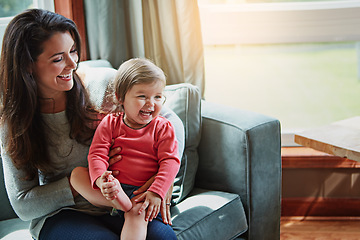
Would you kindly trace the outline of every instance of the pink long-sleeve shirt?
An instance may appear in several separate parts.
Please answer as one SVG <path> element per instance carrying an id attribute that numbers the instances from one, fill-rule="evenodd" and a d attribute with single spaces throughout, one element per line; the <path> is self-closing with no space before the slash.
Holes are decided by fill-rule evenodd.
<path id="1" fill-rule="evenodd" d="M 180 166 L 180 162 L 174 128 L 168 120 L 160 116 L 157 117 L 144 127 L 140 129 L 133 129 L 126 125 L 123 120 L 123 113 L 118 116 L 111 114 L 107 115 L 100 123 L 95 133 L 88 155 L 89 169 L 92 186 L 97 189 L 95 182 L 106 170 L 117 170 L 121 173 L 115 177 L 122 183 L 137 186 L 141 186 L 149 179 L 156 174 L 155 180 L 148 190 L 157 193 L 163 199 L 175 178 Z M 121 147 L 122 160 L 109 167 L 109 152 L 113 138 L 115 140 L 114 147 Z"/>

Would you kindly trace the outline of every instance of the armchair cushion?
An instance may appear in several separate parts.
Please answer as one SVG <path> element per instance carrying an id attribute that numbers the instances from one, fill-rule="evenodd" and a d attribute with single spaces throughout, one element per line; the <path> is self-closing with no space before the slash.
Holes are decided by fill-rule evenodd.
<path id="1" fill-rule="evenodd" d="M 218 240 L 220 235 L 222 239 L 233 239 L 246 231 L 248 227 L 245 212 L 239 195 L 231 193 L 227 193 L 219 191 L 214 191 L 195 188 L 187 198 L 172 208 L 171 211 L 173 220 L 173 228 L 176 233 L 179 240 L 200 239 L 211 239 Z"/>
<path id="2" fill-rule="evenodd" d="M 173 201 L 179 202 L 187 196 L 193 188 L 195 181 L 195 177 L 198 165 L 198 155 L 197 148 L 200 142 L 201 128 L 201 96 L 198 88 L 190 84 L 182 84 L 170 85 L 165 88 L 166 101 L 165 104 L 167 106 L 175 112 L 183 122 L 185 134 L 185 145 L 179 173 L 175 179 L 173 193 Z"/>
<path id="3" fill-rule="evenodd" d="M 19 239 L 26 240 L 30 240 L 32 239 L 31 235 L 29 231 L 29 227 L 30 221 L 23 221 L 18 218 L 16 218 L 12 219 L 4 220 L 0 221 L 0 239 L 3 240 L 15 240 Z"/>

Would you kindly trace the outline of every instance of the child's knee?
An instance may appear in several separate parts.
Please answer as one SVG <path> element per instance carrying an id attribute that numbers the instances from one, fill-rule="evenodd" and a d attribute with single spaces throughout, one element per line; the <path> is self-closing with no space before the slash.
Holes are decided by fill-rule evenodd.
<path id="1" fill-rule="evenodd" d="M 73 185 L 79 182 L 81 178 L 85 175 L 88 175 L 88 168 L 82 167 L 77 167 L 73 169 L 70 176 L 70 181 L 71 185 Z"/>
<path id="2" fill-rule="evenodd" d="M 125 217 L 129 216 L 136 217 L 142 216 L 143 218 L 144 220 L 145 218 L 145 212 L 147 211 L 143 211 L 140 215 L 139 212 L 139 211 L 142 205 L 142 203 L 134 203 L 133 201 L 133 205 L 132 207 L 129 211 L 125 212 Z"/>

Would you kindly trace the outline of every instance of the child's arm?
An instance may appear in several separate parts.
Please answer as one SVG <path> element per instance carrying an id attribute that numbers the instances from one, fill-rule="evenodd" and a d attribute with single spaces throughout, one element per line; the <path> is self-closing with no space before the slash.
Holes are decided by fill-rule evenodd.
<path id="1" fill-rule="evenodd" d="M 151 220 L 156 217 L 160 210 L 161 200 L 167 200 L 167 193 L 172 185 L 180 166 L 180 161 L 178 153 L 177 143 L 174 130 L 170 122 L 167 121 L 162 124 L 157 125 L 162 127 L 159 128 L 161 129 L 157 129 L 157 133 L 158 141 L 153 145 L 157 148 L 158 154 L 158 158 L 159 168 L 154 180 L 148 190 L 144 193 L 146 197 L 141 197 L 135 200 L 137 202 L 141 202 L 142 199 L 144 202 L 139 211 L 139 215 L 144 209 L 148 208 L 145 218 L 145 220 Z M 153 203 L 149 201 L 155 199 L 155 195 L 160 200 Z M 148 207 L 156 204 L 156 211 Z M 146 202 L 147 198 L 150 200 Z M 157 214 L 154 216 L 155 212 Z M 149 197 L 146 195 L 150 195 Z"/>
<path id="2" fill-rule="evenodd" d="M 156 142 L 154 146 L 157 150 L 157 155 L 159 167 L 153 183 L 151 185 L 148 190 L 155 193 L 159 194 L 162 199 L 164 199 L 170 187 L 173 183 L 180 166 L 180 161 L 178 153 L 178 148 L 174 130 L 170 122 L 166 121 L 158 125 L 157 133 L 157 138 Z"/>

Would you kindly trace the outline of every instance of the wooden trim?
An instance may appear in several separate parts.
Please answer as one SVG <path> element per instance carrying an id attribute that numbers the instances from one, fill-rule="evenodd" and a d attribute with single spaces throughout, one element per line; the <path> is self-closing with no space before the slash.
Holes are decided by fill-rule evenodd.
<path id="1" fill-rule="evenodd" d="M 360 198 L 324 198 L 309 197 L 305 198 L 283 198 L 281 206 L 282 210 L 282 216 L 301 216 L 308 217 L 306 216 L 329 217 L 360 217 Z"/>
<path id="2" fill-rule="evenodd" d="M 355 161 L 345 158 L 337 157 L 329 154 L 314 150 L 310 148 L 302 147 L 282 147 L 282 169 L 293 168 L 360 168 L 360 162 Z"/>
<path id="3" fill-rule="evenodd" d="M 360 217 L 358 216 L 281 216 L 281 220 L 282 222 L 291 221 L 332 221 L 360 221 Z"/>
<path id="4" fill-rule="evenodd" d="M 86 27 L 85 20 L 84 7 L 83 0 L 54 0 L 55 10 L 55 12 L 60 14 L 68 18 L 73 20 L 76 24 L 81 38 L 82 51 L 81 52 L 80 60 L 83 61 L 88 59 L 87 48 L 87 40 Z"/>

